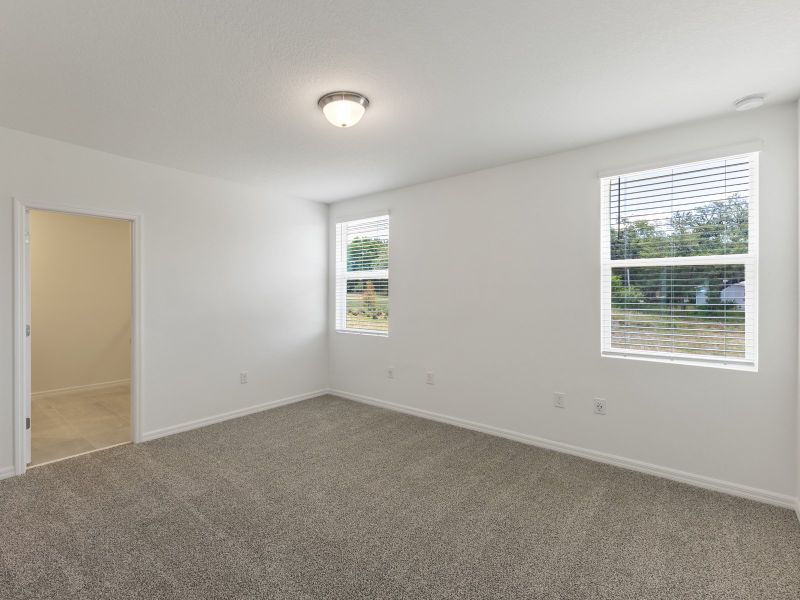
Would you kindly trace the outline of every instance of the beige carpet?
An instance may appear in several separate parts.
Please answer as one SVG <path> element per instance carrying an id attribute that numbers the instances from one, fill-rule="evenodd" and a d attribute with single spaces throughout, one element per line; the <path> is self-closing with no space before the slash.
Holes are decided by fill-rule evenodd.
<path id="1" fill-rule="evenodd" d="M 127 445 L 34 469 L 23 477 L 0 481 L 0 598 L 177 598 L 352 598 L 721 599 L 791 600 L 800 597 L 800 528 L 792 511 L 771 507 L 327 396 L 140 445 Z"/>

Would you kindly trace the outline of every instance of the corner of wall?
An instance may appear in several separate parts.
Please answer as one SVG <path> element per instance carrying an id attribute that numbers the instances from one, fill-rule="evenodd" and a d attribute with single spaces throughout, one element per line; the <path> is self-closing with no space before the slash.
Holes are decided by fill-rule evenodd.
<path id="1" fill-rule="evenodd" d="M 331 336 L 332 324 L 332 308 L 334 297 L 334 293 L 332 281 L 334 276 L 331 255 L 332 246 L 331 231 L 331 216 L 332 212 L 331 203 L 325 205 L 326 218 L 325 243 L 326 267 L 325 274 L 326 280 L 325 291 L 326 289 L 325 316 L 325 356 L 326 360 L 325 387 L 330 390 L 332 384 Z"/>

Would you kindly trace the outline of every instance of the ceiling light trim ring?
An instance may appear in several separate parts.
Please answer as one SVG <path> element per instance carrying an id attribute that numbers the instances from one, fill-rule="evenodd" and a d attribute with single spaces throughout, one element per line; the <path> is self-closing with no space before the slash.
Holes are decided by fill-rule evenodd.
<path id="1" fill-rule="evenodd" d="M 319 98 L 318 103 L 319 108 L 322 109 L 329 103 L 342 100 L 355 102 L 362 105 L 366 109 L 369 105 L 369 100 L 363 95 L 355 92 L 343 91 L 337 91 L 328 93 Z"/>

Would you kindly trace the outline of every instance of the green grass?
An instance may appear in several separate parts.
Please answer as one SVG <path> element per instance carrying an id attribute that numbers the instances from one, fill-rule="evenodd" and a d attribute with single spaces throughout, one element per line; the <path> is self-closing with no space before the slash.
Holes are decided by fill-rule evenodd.
<path id="1" fill-rule="evenodd" d="M 734 315 L 728 317 L 677 310 L 671 315 L 661 315 L 643 311 L 616 309 L 612 311 L 611 348 L 666 352 L 675 352 L 741 358 L 745 358 L 745 324 L 740 312 L 734 310 Z"/>

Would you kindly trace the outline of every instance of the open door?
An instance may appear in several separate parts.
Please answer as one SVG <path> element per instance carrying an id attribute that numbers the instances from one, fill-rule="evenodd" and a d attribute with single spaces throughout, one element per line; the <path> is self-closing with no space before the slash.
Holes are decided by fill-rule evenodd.
<path id="1" fill-rule="evenodd" d="M 25 267 L 23 274 L 23 284 L 26 290 L 23 310 L 25 334 L 24 341 L 24 357 L 25 365 L 31 365 L 31 305 L 30 282 L 30 248 L 29 211 L 26 207 L 23 214 L 24 247 L 23 249 L 24 255 L 23 259 Z M 31 392 L 31 369 L 27 367 L 24 371 L 23 391 L 25 426 L 25 464 L 29 465 L 32 461 L 31 439 L 32 415 Z"/>
<path id="2" fill-rule="evenodd" d="M 27 298 L 25 304 L 28 318 L 23 333 L 26 372 L 25 418 L 31 417 L 31 429 L 25 429 L 26 460 L 29 468 L 132 442 L 131 362 L 132 288 L 132 226 L 129 220 L 29 207 L 27 214 Z"/>
<path id="3" fill-rule="evenodd" d="M 53 461 L 45 458 L 47 449 L 59 454 L 54 461 L 118 444 L 141 441 L 138 398 L 139 358 L 139 248 L 140 222 L 138 216 L 79 209 L 29 205 L 13 197 L 14 278 L 14 368 L 13 419 L 14 472 L 18 475 L 25 473 L 28 467 Z M 116 286 L 119 296 L 126 298 L 127 329 L 111 328 L 96 319 L 88 321 L 98 331 L 113 331 L 118 333 L 114 339 L 124 350 L 125 375 L 79 385 L 71 382 L 43 387 L 38 383 L 32 365 L 35 353 L 32 335 L 36 333 L 40 348 L 52 349 L 49 338 L 41 336 L 53 331 L 45 317 L 50 314 L 38 305 L 31 288 L 36 279 L 32 275 L 32 258 L 37 254 L 37 217 L 39 213 L 87 217 L 102 221 L 124 222 L 127 234 L 117 242 L 127 252 L 126 269 L 119 279 L 126 282 L 126 288 Z M 64 426 L 72 432 L 74 427 L 64 423 L 82 421 L 81 439 L 55 448 L 64 438 L 60 435 L 49 435 L 49 431 Z M 100 402 L 114 414 L 114 418 L 96 419 L 77 404 L 82 401 L 95 407 Z M 40 400 L 47 399 L 54 402 L 55 392 L 61 396 L 71 394 L 72 403 L 57 402 L 55 418 Z M 39 292 L 39 298 L 55 298 L 58 308 L 54 314 L 60 314 L 62 297 L 46 289 Z M 68 365 L 60 371 L 70 374 L 83 372 Z M 79 337 L 84 336 L 88 330 L 81 324 Z M 33 330 L 32 321 L 34 308 L 38 317 Z M 97 239 L 89 235 L 82 235 L 81 240 Z M 111 356 L 104 348 L 103 358 Z M 89 298 L 97 299 L 97 294 L 88 294 Z M 65 367 L 63 361 L 54 364 Z M 43 381 L 53 384 L 46 376 Z"/>

